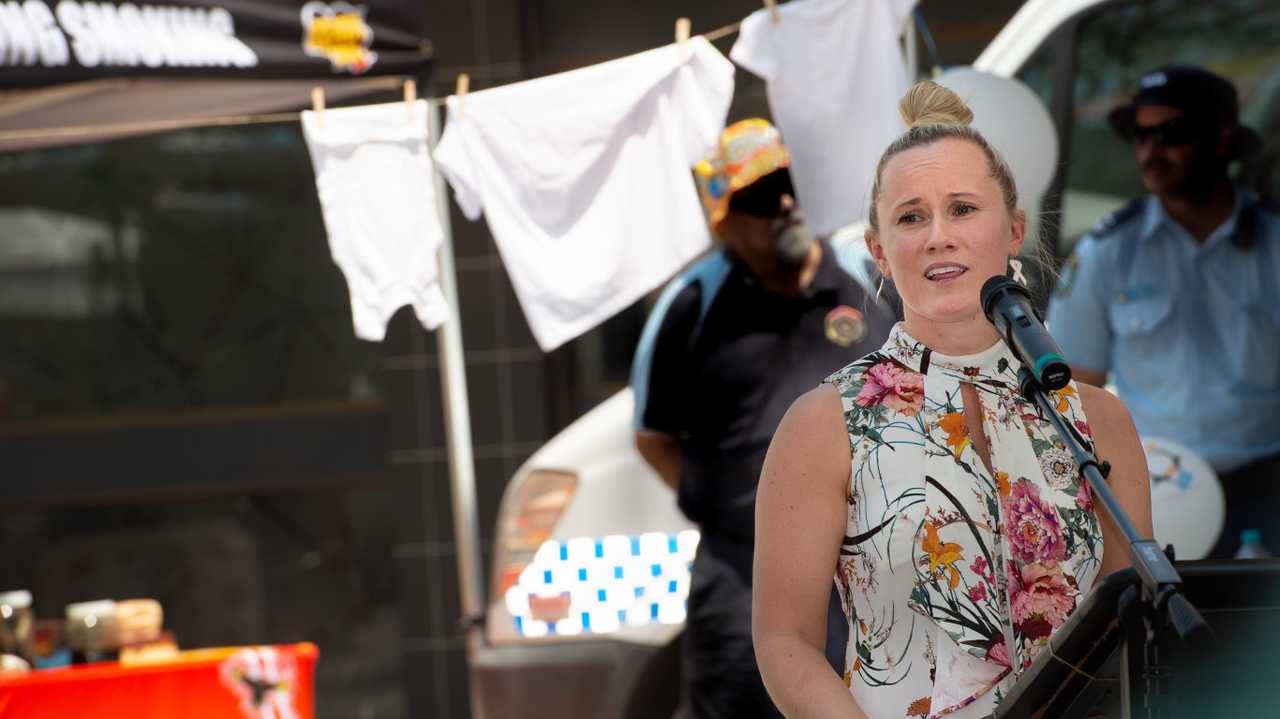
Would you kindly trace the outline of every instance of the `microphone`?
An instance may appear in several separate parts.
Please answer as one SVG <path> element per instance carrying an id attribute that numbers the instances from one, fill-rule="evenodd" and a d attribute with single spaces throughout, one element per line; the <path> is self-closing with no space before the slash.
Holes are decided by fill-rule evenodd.
<path id="1" fill-rule="evenodd" d="M 980 295 L 983 311 L 1018 360 L 1028 369 L 1044 390 L 1056 390 L 1065 387 L 1071 379 L 1071 372 L 1056 343 L 1033 308 L 1030 295 L 1023 286 L 1003 276 L 997 275 L 984 282 Z"/>

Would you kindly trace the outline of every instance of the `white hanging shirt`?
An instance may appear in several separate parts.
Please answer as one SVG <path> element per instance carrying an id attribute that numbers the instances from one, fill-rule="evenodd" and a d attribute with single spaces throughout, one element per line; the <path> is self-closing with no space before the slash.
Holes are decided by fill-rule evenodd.
<path id="1" fill-rule="evenodd" d="M 709 247 L 710 237 L 689 168 L 716 145 L 733 94 L 733 65 L 703 38 L 696 37 L 679 46 L 672 45 L 574 71 L 449 98 L 447 128 L 435 152 L 436 162 L 454 189 L 457 202 L 469 219 L 486 218 L 533 334 L 544 351 L 550 351 L 630 305 Z"/>
<path id="2" fill-rule="evenodd" d="M 904 22 L 915 4 L 914 0 L 805 0 L 778 5 L 780 21 L 775 23 L 766 9 L 758 10 L 744 19 L 730 55 L 733 61 L 766 81 L 770 110 L 790 152 L 792 179 L 808 225 L 816 234 L 825 235 L 867 217 L 875 165 L 884 149 L 905 129 L 897 111 L 898 102 L 909 86 L 910 76 L 898 39 Z"/>
<path id="3" fill-rule="evenodd" d="M 388 320 L 403 305 L 410 304 L 424 328 L 436 329 L 447 317 L 447 305 L 438 283 L 438 252 L 443 235 L 434 197 L 433 172 L 426 134 L 427 102 L 420 100 L 411 105 L 393 103 L 301 113 L 302 126 L 315 173 L 318 192 L 333 259 L 348 281 L 355 335 L 363 340 L 382 341 Z"/>

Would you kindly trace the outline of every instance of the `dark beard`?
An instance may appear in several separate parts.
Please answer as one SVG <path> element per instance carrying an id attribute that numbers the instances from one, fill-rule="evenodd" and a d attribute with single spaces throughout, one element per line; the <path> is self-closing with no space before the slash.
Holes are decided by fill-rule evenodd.
<path id="1" fill-rule="evenodd" d="M 810 253 L 814 240 L 804 223 L 793 218 L 779 218 L 775 227 L 771 228 L 770 239 L 775 261 L 779 269 L 785 271 L 795 271 L 802 268 Z"/>

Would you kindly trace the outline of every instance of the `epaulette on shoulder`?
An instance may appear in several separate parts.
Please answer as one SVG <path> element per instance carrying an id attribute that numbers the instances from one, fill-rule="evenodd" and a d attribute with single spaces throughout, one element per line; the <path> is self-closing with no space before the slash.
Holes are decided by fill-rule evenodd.
<path id="1" fill-rule="evenodd" d="M 1090 230 L 1089 234 L 1099 239 L 1125 223 L 1139 216 L 1145 204 L 1145 197 L 1139 197 L 1131 200 L 1118 209 L 1102 217 Z"/>

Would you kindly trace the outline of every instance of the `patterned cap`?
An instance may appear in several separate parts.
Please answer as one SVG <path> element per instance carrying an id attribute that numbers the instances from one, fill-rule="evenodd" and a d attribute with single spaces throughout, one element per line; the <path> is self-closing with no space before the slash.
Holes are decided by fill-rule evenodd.
<path id="1" fill-rule="evenodd" d="M 731 195 L 777 170 L 789 167 L 789 154 L 777 129 L 766 120 L 757 117 L 735 122 L 721 133 L 718 152 L 695 165 L 694 172 L 702 202 L 710 224 L 713 229 L 722 221 L 728 210 L 729 199 Z"/>

